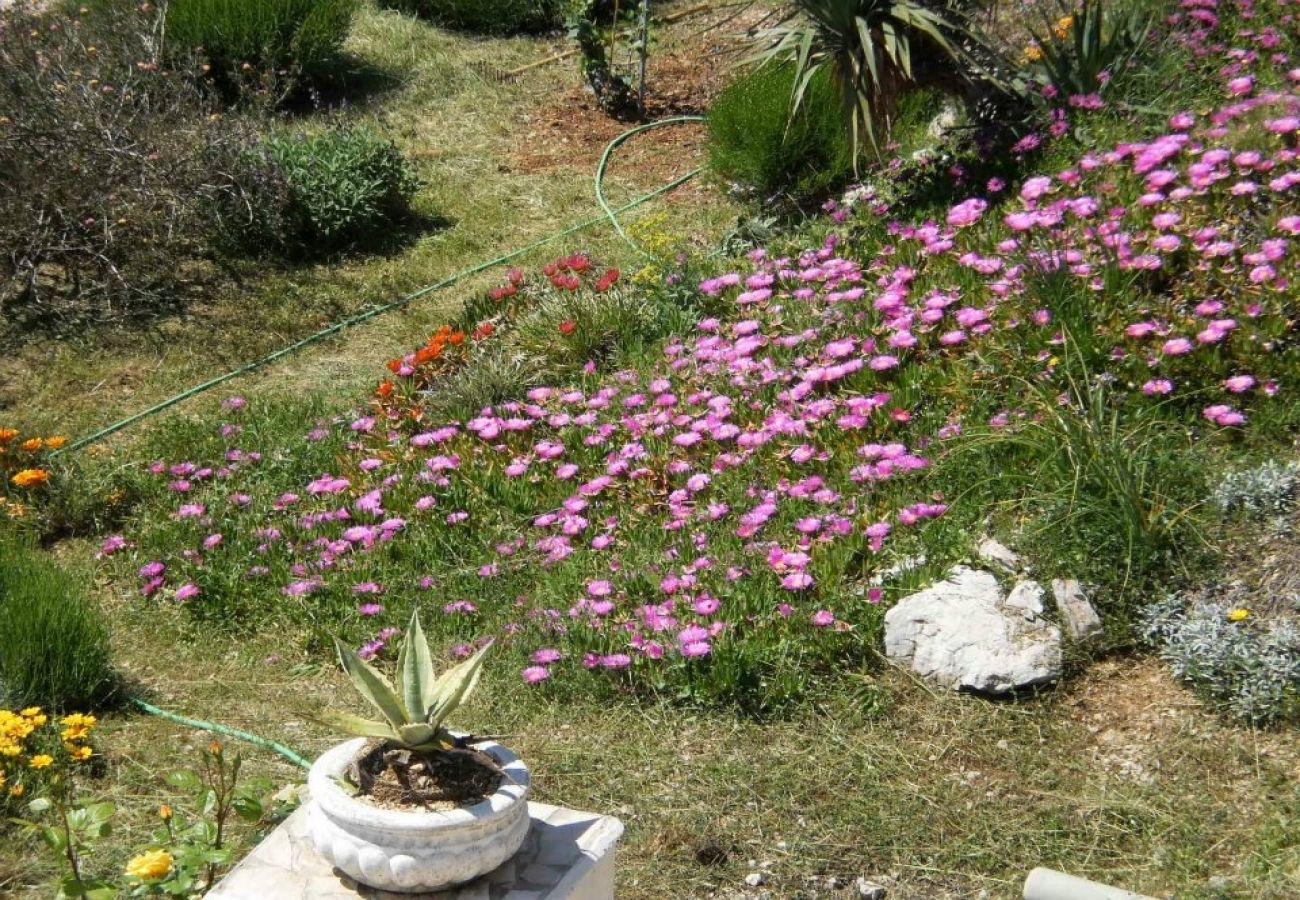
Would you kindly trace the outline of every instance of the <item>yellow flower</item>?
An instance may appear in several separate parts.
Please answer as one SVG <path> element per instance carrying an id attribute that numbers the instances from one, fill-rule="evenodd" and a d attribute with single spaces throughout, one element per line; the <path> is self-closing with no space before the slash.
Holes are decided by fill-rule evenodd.
<path id="1" fill-rule="evenodd" d="M 67 440 L 66 436 L 59 435 L 45 438 L 45 445 L 47 449 L 56 450 L 61 448 L 66 444 Z"/>
<path id="2" fill-rule="evenodd" d="M 12 797 L 20 797 L 24 792 L 24 786 L 21 784 L 15 784 L 9 788 L 8 794 Z"/>
<path id="3" fill-rule="evenodd" d="M 4 787 L 6 783 L 6 777 L 4 771 L 0 769 L 0 788 Z"/>
<path id="4" fill-rule="evenodd" d="M 1054 34 L 1056 38 L 1063 39 L 1067 36 L 1074 23 L 1074 17 L 1071 15 L 1066 15 L 1057 20 L 1054 27 Z"/>
<path id="5" fill-rule="evenodd" d="M 35 452 L 41 450 L 44 445 L 44 441 L 38 437 L 34 437 L 25 441 L 20 445 L 20 449 L 27 452 Z"/>
<path id="6" fill-rule="evenodd" d="M 165 821 L 171 819 L 173 815 L 173 809 L 167 804 L 165 803 L 160 805 L 158 812 L 158 816 Z"/>
<path id="7" fill-rule="evenodd" d="M 13 757 L 18 756 L 21 751 L 21 745 L 7 737 L 0 741 L 0 756 L 9 757 Z"/>
<path id="8" fill-rule="evenodd" d="M 48 718 L 39 707 L 29 707 L 21 710 L 20 715 L 29 722 L 32 726 L 37 727 L 47 724 Z"/>
<path id="9" fill-rule="evenodd" d="M 1231 622 L 1239 622 L 1244 620 L 1251 615 L 1250 610 L 1240 607 L 1231 610 L 1227 615 L 1228 620 Z"/>
<path id="10" fill-rule="evenodd" d="M 76 713 L 63 717 L 60 721 L 64 727 L 61 733 L 61 738 L 65 741 L 85 740 L 97 722 L 95 716 Z"/>
<path id="11" fill-rule="evenodd" d="M 30 758 L 29 764 L 32 768 L 41 769 L 48 767 L 53 763 L 53 757 L 47 754 L 38 754 Z"/>
<path id="12" fill-rule="evenodd" d="M 90 758 L 93 754 L 93 749 L 89 746 L 81 746 L 65 742 L 64 746 L 66 750 L 73 759 L 77 761 L 84 761 Z"/>
<path id="13" fill-rule="evenodd" d="M 1026 62 L 1035 62 L 1041 59 L 1043 54 L 1038 45 L 1031 43 L 1025 47 L 1021 58 Z"/>
<path id="14" fill-rule="evenodd" d="M 14 475 L 11 480 L 16 486 L 24 488 L 46 484 L 49 479 L 49 473 L 42 469 L 25 469 Z"/>
<path id="15" fill-rule="evenodd" d="M 143 880 L 154 880 L 163 878 L 171 871 L 174 860 L 172 855 L 164 849 L 156 849 L 141 853 L 129 860 L 125 870 L 127 875 Z"/>

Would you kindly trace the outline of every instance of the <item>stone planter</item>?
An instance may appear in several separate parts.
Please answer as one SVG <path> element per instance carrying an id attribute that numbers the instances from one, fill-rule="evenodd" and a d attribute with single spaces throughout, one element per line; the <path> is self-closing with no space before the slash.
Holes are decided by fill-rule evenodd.
<path id="1" fill-rule="evenodd" d="M 528 795 L 531 783 L 527 766 L 508 749 L 490 741 L 476 745 L 499 762 L 508 777 L 493 795 L 473 806 L 442 812 L 391 810 L 376 807 L 350 796 L 338 782 L 367 739 L 357 737 L 324 753 L 309 770 L 308 783 L 311 798 L 308 811 L 308 831 L 313 844 L 327 862 L 362 884 L 383 890 L 408 893 L 429 892 L 467 882 L 500 866 L 517 852 L 529 829 Z"/>

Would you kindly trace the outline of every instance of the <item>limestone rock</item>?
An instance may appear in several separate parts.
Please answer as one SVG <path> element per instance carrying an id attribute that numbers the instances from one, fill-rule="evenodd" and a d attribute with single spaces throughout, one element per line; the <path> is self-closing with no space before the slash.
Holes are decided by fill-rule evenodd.
<path id="1" fill-rule="evenodd" d="M 1020 556 L 1000 542 L 992 538 L 984 538 L 977 547 L 977 554 L 982 561 L 998 566 L 1008 572 L 1019 572 L 1022 568 L 1022 561 Z"/>
<path id="2" fill-rule="evenodd" d="M 889 658 L 910 663 L 913 670 L 955 688 L 996 695 L 1057 680 L 1061 672 L 1061 631 L 1042 618 L 1042 587 L 1033 582 L 1021 582 L 1005 597 L 997 580 L 990 572 L 959 566 L 954 568 L 945 580 L 900 601 L 885 615 L 885 649 Z"/>
<path id="3" fill-rule="evenodd" d="M 1055 579 L 1052 583 L 1052 591 L 1058 613 L 1067 633 L 1074 640 L 1085 640 L 1102 632 L 1102 623 L 1098 614 L 1089 601 L 1081 584 L 1073 579 Z"/>

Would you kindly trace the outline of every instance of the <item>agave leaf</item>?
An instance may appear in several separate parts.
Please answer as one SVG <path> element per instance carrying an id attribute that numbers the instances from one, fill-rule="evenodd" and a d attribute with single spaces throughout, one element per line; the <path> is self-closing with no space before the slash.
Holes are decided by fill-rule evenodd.
<path id="1" fill-rule="evenodd" d="M 368 719 L 335 710 L 326 710 L 318 715 L 319 720 L 326 724 L 356 736 L 391 739 L 397 736 L 393 728 L 386 723 Z"/>
<path id="2" fill-rule="evenodd" d="M 350 648 L 335 638 L 335 642 L 341 664 L 362 696 L 378 709 L 394 730 L 410 722 L 410 718 L 393 686 L 383 674 L 363 660 Z"/>
<path id="3" fill-rule="evenodd" d="M 403 745 L 409 748 L 413 748 L 427 744 L 433 739 L 438 731 L 433 727 L 422 722 L 402 726 L 398 731 L 398 738 Z"/>
<path id="4" fill-rule="evenodd" d="M 440 728 L 443 720 L 465 700 L 477 684 L 485 656 L 493 644 L 490 640 L 486 645 L 466 660 L 443 673 L 435 682 L 432 689 L 433 699 L 427 710 L 427 723 L 436 729 Z"/>
<path id="5" fill-rule="evenodd" d="M 423 720 L 432 699 L 431 691 L 436 675 L 429 647 L 416 611 L 412 615 L 399 656 L 397 690 L 412 720 Z"/>

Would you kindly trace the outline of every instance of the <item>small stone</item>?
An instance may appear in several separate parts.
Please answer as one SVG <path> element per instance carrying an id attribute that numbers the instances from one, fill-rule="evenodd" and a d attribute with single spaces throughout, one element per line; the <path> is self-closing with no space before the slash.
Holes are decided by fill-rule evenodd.
<path id="1" fill-rule="evenodd" d="M 759 872 L 751 872 L 745 876 L 744 880 L 746 885 L 750 887 L 758 887 L 764 884 L 766 879 L 763 873 Z"/>
<path id="2" fill-rule="evenodd" d="M 1016 572 L 1021 570 L 1022 562 L 1018 554 L 994 538 L 986 538 L 977 546 L 977 554 L 981 560 L 1001 567 L 1009 572 Z"/>
<path id="3" fill-rule="evenodd" d="M 858 896 L 864 900 L 884 900 L 887 894 L 887 890 L 884 886 L 865 877 L 859 877 L 855 882 L 855 886 L 858 892 Z"/>
<path id="4" fill-rule="evenodd" d="M 1043 599 L 1046 592 L 1037 581 L 1021 581 L 1014 586 L 1003 603 L 1008 607 L 1024 610 L 1032 618 L 1043 615 L 1044 610 Z"/>
<path id="5" fill-rule="evenodd" d="M 1073 640 L 1082 641 L 1102 632 L 1102 623 L 1095 609 L 1089 601 L 1081 584 L 1075 579 L 1053 579 L 1052 590 L 1056 606 L 1066 632 Z"/>

